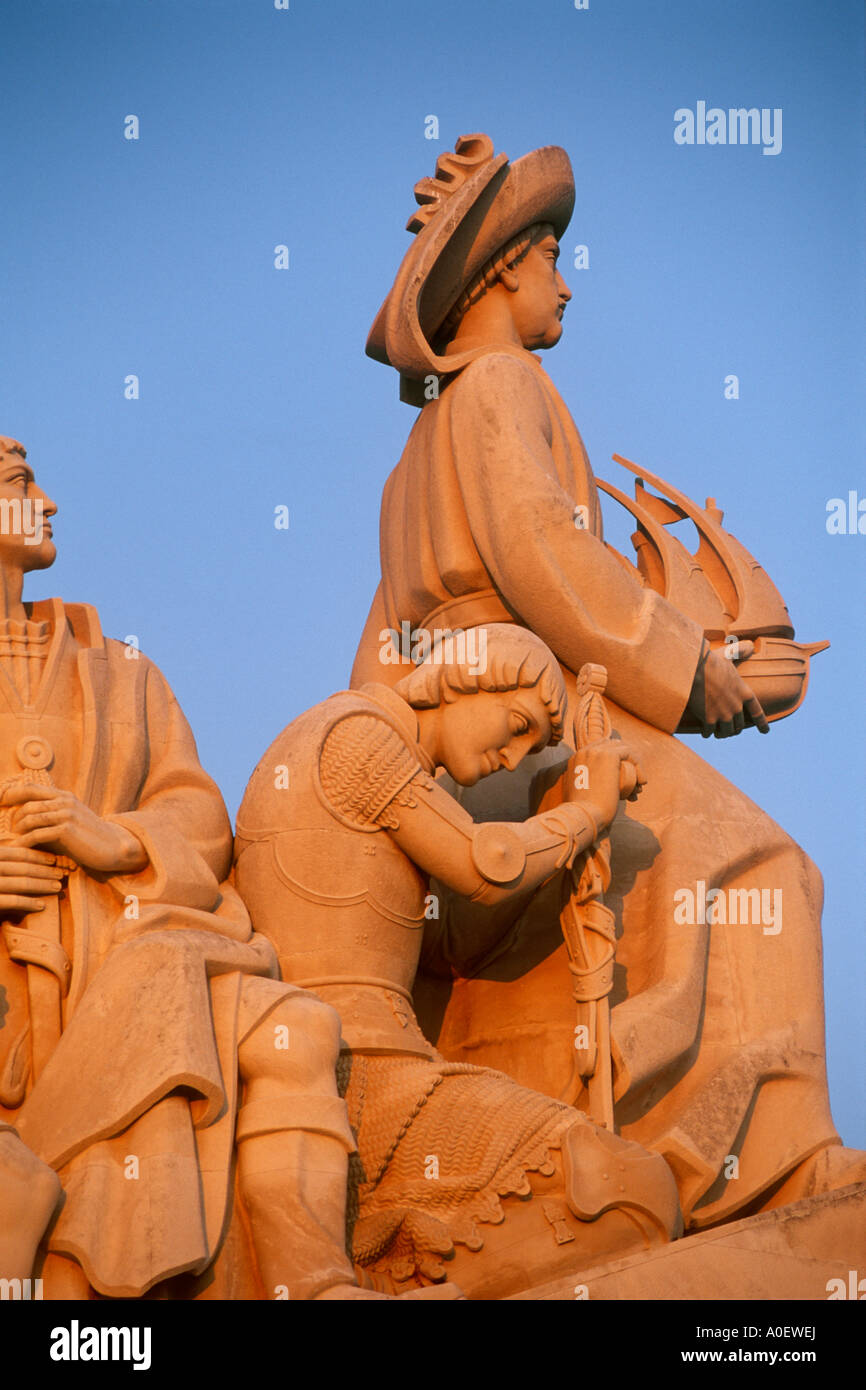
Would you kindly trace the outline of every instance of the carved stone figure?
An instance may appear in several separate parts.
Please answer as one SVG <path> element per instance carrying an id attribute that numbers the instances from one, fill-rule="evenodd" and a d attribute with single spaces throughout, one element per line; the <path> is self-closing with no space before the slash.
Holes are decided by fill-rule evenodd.
<path id="1" fill-rule="evenodd" d="M 273 948 L 251 930 L 248 914 L 228 879 L 232 833 L 219 791 L 201 768 L 188 725 L 159 670 L 138 650 L 103 638 L 94 609 L 55 601 L 22 603 L 23 575 L 54 562 L 51 520 L 57 508 L 36 485 L 21 444 L 0 437 L 0 1206 L 0 1279 L 42 1278 L 44 1298 L 87 1298 L 91 1289 L 115 1297 L 311 1297 L 360 1294 L 343 1247 L 348 1154 L 354 1144 L 335 1079 L 340 1021 L 328 1005 L 278 980 Z"/>
<path id="2" fill-rule="evenodd" d="M 438 767 L 466 787 L 563 737 L 566 705 L 564 684 L 553 656 L 538 639 L 517 626 L 493 625 L 464 635 L 463 650 L 445 642 L 393 690 L 379 683 L 335 695 L 289 724 L 265 753 L 248 786 L 238 817 L 235 876 L 256 928 L 274 943 L 284 978 L 317 994 L 338 1012 L 343 1026 L 339 1075 L 357 1145 L 350 1196 L 351 1249 L 364 1278 L 386 1293 L 426 1285 L 448 1277 L 470 1297 L 503 1297 L 544 1279 L 669 1239 L 680 1227 L 673 1180 L 663 1161 L 600 1127 L 566 1104 L 525 1088 L 499 1072 L 445 1060 L 425 1037 L 413 1011 L 412 996 L 425 922 L 437 916 L 429 875 L 489 913 L 468 949 L 478 961 L 494 957 L 516 909 L 541 883 L 560 891 L 571 866 L 597 843 L 615 814 L 621 790 L 635 796 L 638 775 L 621 740 L 596 739 L 586 753 L 591 790 L 523 824 L 476 823 L 433 778 Z"/>
<path id="3" fill-rule="evenodd" d="M 664 1155 L 676 1175 L 687 1231 L 863 1179 L 863 1156 L 842 1148 L 829 1111 L 825 1067 L 820 931 L 821 879 L 812 862 L 779 827 L 673 735 L 677 731 L 729 737 L 790 712 L 802 699 L 812 647 L 796 645 L 787 610 L 767 577 L 726 531 L 712 498 L 703 510 L 640 469 L 636 501 L 638 568 L 605 544 L 596 482 L 578 431 L 536 353 L 556 345 L 571 295 L 557 268 L 558 244 L 571 217 L 575 185 L 566 153 L 548 146 L 510 164 L 485 135 L 464 137 L 415 188 L 419 209 L 407 226 L 417 234 L 370 334 L 367 352 L 400 372 L 402 398 L 422 408 L 383 494 L 380 536 L 382 577 L 358 651 L 351 684 L 400 682 L 412 662 L 392 660 L 385 637 L 496 622 L 514 622 L 541 636 L 558 658 L 571 697 L 584 662 L 604 664 L 610 720 L 642 764 L 648 784 L 637 808 L 620 811 L 611 829 L 610 876 L 603 903 L 615 918 L 616 968 L 610 996 L 612 1083 L 618 1132 Z M 443 892 L 443 947 L 415 988 L 420 1019 L 445 1057 L 489 1064 L 552 1096 L 572 1086 L 574 1013 L 562 902 L 544 886 L 529 903 L 505 953 L 480 964 L 470 954 L 480 908 Z M 560 804 L 577 769 L 544 754 L 460 797 L 476 816 L 519 820 Z M 703 532 L 698 556 L 687 553 L 664 528 L 690 514 Z M 589 1110 L 591 1068 L 585 1064 L 574 1100 Z"/>

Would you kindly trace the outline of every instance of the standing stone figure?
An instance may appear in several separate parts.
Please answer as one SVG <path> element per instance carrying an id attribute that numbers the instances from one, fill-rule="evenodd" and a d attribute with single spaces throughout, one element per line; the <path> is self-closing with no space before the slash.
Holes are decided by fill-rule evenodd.
<path id="1" fill-rule="evenodd" d="M 842 1148 L 830 1114 L 826 1081 L 820 933 L 821 879 L 804 852 L 754 804 L 672 735 L 680 729 L 725 738 L 768 725 L 750 680 L 759 641 L 794 637 L 780 599 L 782 617 L 736 628 L 737 607 L 727 607 L 728 630 L 743 640 L 729 661 L 712 631 L 658 592 L 659 586 L 605 544 L 596 484 L 580 435 L 536 353 L 558 342 L 570 293 L 556 265 L 575 200 L 572 169 L 564 150 L 546 146 L 511 164 L 484 135 L 465 136 L 415 188 L 419 208 L 407 225 L 416 234 L 370 334 L 367 353 L 400 372 L 402 398 L 421 408 L 402 456 L 384 488 L 380 529 L 381 581 L 358 650 L 351 684 L 399 682 L 411 665 L 382 660 L 384 636 L 510 621 L 538 634 L 558 657 L 570 694 L 583 662 L 605 666 L 610 717 L 648 777 L 639 806 L 616 817 L 611 836 L 612 880 L 604 896 L 618 923 L 611 1046 L 618 1131 L 663 1155 L 676 1175 L 687 1231 L 852 1182 L 863 1177 L 863 1156 Z M 460 943 L 473 941 L 475 907 L 446 895 L 449 953 L 415 992 L 419 1013 L 445 1056 L 496 1065 L 528 1086 L 558 1096 L 568 1080 L 573 1012 L 557 900 L 543 887 L 526 909 L 507 953 L 479 967 Z M 559 804 L 574 770 L 539 758 L 523 780 L 504 773 L 463 803 L 477 816 L 519 819 Z M 774 917 L 736 918 L 726 906 L 777 903 Z M 689 918 L 677 906 L 705 891 L 715 910 Z"/>

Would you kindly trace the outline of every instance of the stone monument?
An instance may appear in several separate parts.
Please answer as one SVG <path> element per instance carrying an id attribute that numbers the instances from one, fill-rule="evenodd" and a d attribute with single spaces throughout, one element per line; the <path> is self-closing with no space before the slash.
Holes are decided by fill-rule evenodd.
<path id="1" fill-rule="evenodd" d="M 575 195 L 566 152 L 546 146 L 512 163 L 483 135 L 468 135 L 416 187 L 415 235 L 369 336 L 368 353 L 399 372 L 402 398 L 420 411 L 381 500 L 381 581 L 359 646 L 350 685 L 292 721 L 265 752 L 246 790 L 234 842 L 220 792 L 200 766 L 192 733 L 163 676 L 138 649 L 104 638 L 93 607 L 22 599 L 25 573 L 53 563 L 52 504 L 15 439 L 0 438 L 0 1271 L 4 1290 L 39 1280 L 45 1298 L 396 1300 L 630 1298 L 823 1298 L 865 1260 L 866 1155 L 843 1147 L 830 1116 L 825 1068 L 819 874 L 799 845 L 674 734 L 753 738 L 802 704 L 817 643 L 801 644 L 774 583 L 729 531 L 713 497 L 702 506 L 639 464 L 614 456 L 635 478 L 634 498 L 593 476 L 577 427 L 536 354 L 557 344 L 571 295 L 556 265 Z M 599 490 L 633 514 L 635 561 L 604 543 Z M 688 518 L 701 539 L 692 554 L 674 532 Z"/>
<path id="2" fill-rule="evenodd" d="M 604 543 L 598 488 L 579 434 L 537 354 L 556 345 L 571 295 L 557 268 L 558 244 L 574 208 L 574 182 L 566 152 L 548 146 L 512 163 L 483 135 L 470 135 L 417 184 L 412 242 L 370 333 L 367 353 L 399 371 L 402 399 L 421 408 L 402 456 L 384 488 L 380 531 L 381 579 L 356 657 L 352 684 L 400 682 L 427 635 L 489 623 L 516 623 L 539 635 L 557 656 L 572 703 L 586 662 L 606 668 L 605 713 L 640 763 L 647 783 L 637 808 L 620 807 L 595 887 L 584 885 L 582 908 L 595 903 L 597 929 L 584 936 L 588 953 L 575 969 L 576 894 L 562 904 L 559 884 L 540 886 L 485 960 L 475 958 L 471 945 L 489 926 L 489 909 L 441 889 L 442 913 L 431 927 L 414 998 L 421 1026 L 445 1057 L 498 1067 L 525 1085 L 571 1102 L 664 1158 L 675 1175 L 687 1234 L 839 1190 L 863 1193 L 864 1155 L 843 1148 L 830 1116 L 825 1071 L 820 931 L 821 877 L 800 848 L 761 811 L 672 734 L 742 736 L 794 711 L 805 695 L 810 657 L 827 644 L 798 644 L 785 603 L 762 568 L 725 529 L 714 498 L 703 508 L 635 463 L 619 460 L 637 476 L 634 501 L 602 484 L 636 516 L 636 565 Z M 548 751 L 459 795 L 476 819 L 521 820 L 562 804 L 587 773 L 579 760 Z M 691 555 L 667 528 L 688 516 L 699 527 L 700 549 Z"/>

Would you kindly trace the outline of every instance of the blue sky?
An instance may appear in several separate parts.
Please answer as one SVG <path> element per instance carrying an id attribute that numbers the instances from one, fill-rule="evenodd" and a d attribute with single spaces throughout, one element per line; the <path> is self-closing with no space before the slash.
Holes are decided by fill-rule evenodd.
<path id="1" fill-rule="evenodd" d="M 731 530 L 756 554 L 785 596 L 801 640 L 829 638 L 803 709 L 763 739 L 754 734 L 699 749 L 801 842 L 824 872 L 828 1039 L 834 1117 L 848 1143 L 866 1144 L 864 1085 L 864 535 L 827 535 L 827 500 L 866 490 L 864 459 L 864 32 L 857 0 L 602 3 L 577 12 L 571 0 L 442 0 L 436 6 L 295 0 L 282 12 L 269 0 L 9 0 L 0 17 L 4 64 L 0 156 L 6 206 L 0 279 L 5 337 L 0 373 L 1 431 L 24 440 L 40 480 L 58 503 L 58 563 L 27 591 L 95 602 L 110 636 L 134 635 L 171 680 L 233 815 L 253 766 L 276 732 L 303 709 L 344 685 L 376 581 L 379 493 L 413 423 L 391 373 L 363 356 L 366 333 L 405 248 L 413 185 L 462 132 L 485 130 L 513 158 L 545 142 L 564 145 L 574 164 L 578 198 L 562 261 L 574 294 L 562 343 L 545 363 L 582 430 L 597 474 L 618 482 L 612 451 L 639 460 L 699 500 L 716 495 Z M 783 110 L 782 152 L 766 157 L 758 146 L 677 146 L 673 112 L 698 103 Z M 626 549 L 628 530 L 606 504 L 610 538 Z M 570 268 L 575 244 L 589 246 L 589 269 Z M 290 247 L 290 269 L 274 270 L 275 245 Z M 140 139 L 123 139 L 126 115 L 139 116 Z M 273 528 L 276 505 L 289 506 L 289 531 Z M 724 399 L 724 377 L 739 376 L 740 399 Z M 140 377 L 140 399 L 124 399 L 124 378 Z M 426 116 L 438 117 L 440 140 L 425 140 Z"/>

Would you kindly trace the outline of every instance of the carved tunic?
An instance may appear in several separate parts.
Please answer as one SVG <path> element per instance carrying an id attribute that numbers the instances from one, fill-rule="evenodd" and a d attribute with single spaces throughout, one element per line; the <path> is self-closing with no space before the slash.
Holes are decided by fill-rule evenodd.
<path id="1" fill-rule="evenodd" d="M 567 668 L 576 673 L 586 661 L 601 663 L 609 670 L 608 696 L 656 726 L 673 732 L 685 707 L 701 650 L 702 630 L 641 583 L 638 574 L 604 545 L 597 490 L 580 435 L 554 386 L 532 353 L 491 351 L 464 369 L 419 415 L 402 457 L 385 485 L 381 516 L 382 604 L 364 641 L 375 644 L 383 622 L 396 630 L 405 619 L 415 627 L 466 628 L 481 622 L 517 620 L 541 637 Z M 375 679 L 369 653 L 358 680 Z M 582 507 L 583 530 L 575 526 L 575 507 Z"/>

